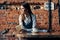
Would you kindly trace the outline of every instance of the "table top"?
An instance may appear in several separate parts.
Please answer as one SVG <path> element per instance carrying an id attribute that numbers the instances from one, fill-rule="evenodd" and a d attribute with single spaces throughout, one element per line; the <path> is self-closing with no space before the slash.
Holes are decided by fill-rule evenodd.
<path id="1" fill-rule="evenodd" d="M 8 34 L 3 34 L 3 36 L 1 34 L 0 37 L 5 37 L 6 36 L 10 37 L 14 37 L 12 36 L 15 35 L 15 37 L 20 38 L 18 37 L 25 38 L 41 38 L 52 37 L 60 37 L 60 32 L 50 32 L 52 33 L 46 32 L 36 32 L 38 33 L 30 32 L 32 33 L 24 32 L 23 33 L 13 32 L 16 34 L 11 33 L 13 34 L 7 33 Z M 4 36 L 4 35 L 5 35 L 5 36 Z"/>
<path id="2" fill-rule="evenodd" d="M 19 31 L 14 31 L 6 34 L 2 34 L 5 35 L 10 36 L 15 35 L 15 37 L 60 37 L 60 31 L 56 31 L 48 32 L 40 32 L 42 31 L 38 32 L 27 32 L 19 33 Z"/>
<path id="3" fill-rule="evenodd" d="M 31 38 L 35 38 L 38 37 L 36 38 L 47 37 L 60 37 L 60 32 L 54 32 L 50 33 L 46 32 L 41 32 L 37 33 L 23 33 L 17 34 L 14 36 L 19 37 L 24 37 L 28 38 L 27 37 Z"/>

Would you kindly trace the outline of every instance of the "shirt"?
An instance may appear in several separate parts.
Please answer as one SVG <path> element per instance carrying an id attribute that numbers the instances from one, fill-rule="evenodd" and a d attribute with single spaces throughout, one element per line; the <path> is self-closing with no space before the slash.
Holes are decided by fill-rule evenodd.
<path id="1" fill-rule="evenodd" d="M 32 14 L 31 17 L 32 15 L 32 28 L 35 28 L 36 26 L 36 16 Z M 23 18 L 21 17 L 23 16 L 19 15 L 19 25 L 23 26 L 20 28 L 25 29 L 25 26 L 24 28 L 23 23 L 21 19 Z M 31 21 L 30 16 L 29 17 L 25 17 L 25 20 L 24 21 L 27 26 Z M 28 29 L 27 28 L 27 30 L 28 30 Z"/>

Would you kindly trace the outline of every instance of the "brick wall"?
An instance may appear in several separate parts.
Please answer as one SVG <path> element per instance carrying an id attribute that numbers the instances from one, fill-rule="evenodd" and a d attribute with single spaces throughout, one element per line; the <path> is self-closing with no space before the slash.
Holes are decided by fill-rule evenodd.
<path id="1" fill-rule="evenodd" d="M 3 30 L 4 28 L 9 28 L 10 27 L 13 28 L 18 25 L 18 18 L 20 14 L 20 11 L 19 10 L 10 10 L 8 9 L 8 10 L 0 10 L 0 30 Z M 45 10 L 43 9 L 32 10 L 33 13 L 36 15 L 36 18 L 38 18 L 36 19 L 37 20 L 37 26 L 38 28 L 45 28 L 45 29 L 48 29 L 49 22 L 48 22 L 48 16 L 49 16 L 49 14 L 48 11 Z M 58 9 L 54 10 L 54 11 L 52 11 L 52 28 L 53 30 L 60 30 L 60 27 L 58 23 L 59 23 L 58 20 L 60 20 L 58 19 Z M 34 2 L 34 3 L 38 3 L 38 2 L 41 3 L 42 5 L 39 6 L 44 6 L 44 2 L 47 2 L 47 0 L 31 0 L 31 1 L 25 0 L 29 2 L 31 2 L 31 3 Z M 22 2 L 18 0 L 16 1 L 16 0 L 7 0 L 8 2 Z M 52 0 L 52 2 L 54 2 L 56 4 L 58 2 L 57 0 Z M 5 0 L 0 0 L 0 3 L 3 3 Z M 24 0 L 21 0 L 24 1 Z M 43 3 L 43 4 L 42 3 Z"/>

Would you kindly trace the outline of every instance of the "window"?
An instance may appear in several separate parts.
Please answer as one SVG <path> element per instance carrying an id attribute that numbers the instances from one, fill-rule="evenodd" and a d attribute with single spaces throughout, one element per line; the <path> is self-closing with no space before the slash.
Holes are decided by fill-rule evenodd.
<path id="1" fill-rule="evenodd" d="M 6 8 L 5 5 L 0 5 L 0 9 L 2 10 Z"/>
<path id="2" fill-rule="evenodd" d="M 49 10 L 49 2 L 45 2 L 44 4 L 44 8 L 45 10 Z M 51 2 L 51 10 L 54 10 L 54 4 L 55 3 Z"/>
<path id="3" fill-rule="evenodd" d="M 41 6 L 37 5 L 33 8 L 36 9 L 40 9 L 40 7 Z"/>

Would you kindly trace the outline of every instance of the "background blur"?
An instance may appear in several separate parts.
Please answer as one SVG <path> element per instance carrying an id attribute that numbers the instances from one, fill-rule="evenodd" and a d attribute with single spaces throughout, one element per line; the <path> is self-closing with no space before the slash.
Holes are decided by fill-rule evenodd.
<path id="1" fill-rule="evenodd" d="M 36 16 L 37 20 L 36 18 L 37 23 L 36 27 L 42 29 L 48 29 L 49 22 L 48 18 L 49 20 L 49 11 L 47 10 L 45 10 L 44 5 L 45 7 L 44 3 L 48 1 L 48 0 L 0 0 L 0 3 L 5 3 L 3 2 L 7 1 L 7 5 L 8 4 L 12 3 L 10 4 L 19 3 L 25 1 L 31 4 L 30 5 L 32 11 Z M 19 21 L 18 20 L 20 13 L 20 5 L 12 5 L 10 6 L 6 6 L 10 8 L 8 9 L 3 9 L 1 6 L 0 13 L 0 30 L 5 30 L 3 29 L 11 27 L 11 31 L 9 32 L 13 32 L 13 31 L 15 27 L 15 26 L 19 25 Z M 59 31 L 60 29 L 59 22 L 58 9 L 57 5 L 58 1 L 59 0 L 52 0 L 52 1 L 55 5 L 54 4 L 55 8 L 54 6 L 55 9 L 52 10 L 52 30 L 54 30 Z"/>

